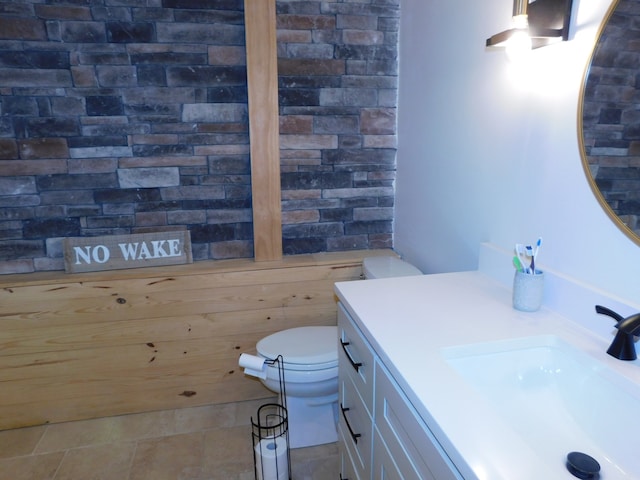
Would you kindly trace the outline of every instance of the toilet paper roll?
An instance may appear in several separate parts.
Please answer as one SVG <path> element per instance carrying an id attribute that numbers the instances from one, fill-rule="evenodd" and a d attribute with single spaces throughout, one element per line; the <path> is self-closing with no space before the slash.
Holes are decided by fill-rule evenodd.
<path id="1" fill-rule="evenodd" d="M 245 374 L 264 379 L 267 377 L 266 364 L 265 365 L 266 360 L 264 358 L 253 355 L 242 353 L 239 359 L 239 366 L 245 369 L 244 370 Z"/>
<path id="2" fill-rule="evenodd" d="M 255 447 L 255 452 L 257 475 L 257 480 L 288 480 L 289 476 L 289 467 L 287 446 L 286 437 L 283 436 L 275 438 L 270 438 L 262 439 Z"/>

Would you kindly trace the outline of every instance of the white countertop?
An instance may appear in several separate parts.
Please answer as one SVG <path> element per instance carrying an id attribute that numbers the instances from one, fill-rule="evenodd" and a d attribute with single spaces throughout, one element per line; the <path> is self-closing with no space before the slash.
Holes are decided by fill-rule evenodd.
<path id="1" fill-rule="evenodd" d="M 336 283 L 338 297 L 425 422 L 436 436 L 466 480 L 535 480 L 576 479 L 563 468 L 568 449 L 546 465 L 539 465 L 540 459 L 530 447 L 501 422 L 492 409 L 499 409 L 500 405 L 488 405 L 449 365 L 442 353 L 443 348 L 468 344 L 542 335 L 556 335 L 640 385 L 640 360 L 624 362 L 607 355 L 606 351 L 613 339 L 599 337 L 567 318 L 545 308 L 533 313 L 520 312 L 512 308 L 510 288 L 479 272 L 453 273 Z M 613 330 L 613 320 L 603 316 L 603 322 L 610 321 Z M 603 469 L 602 480 L 617 477 L 604 475 Z"/>

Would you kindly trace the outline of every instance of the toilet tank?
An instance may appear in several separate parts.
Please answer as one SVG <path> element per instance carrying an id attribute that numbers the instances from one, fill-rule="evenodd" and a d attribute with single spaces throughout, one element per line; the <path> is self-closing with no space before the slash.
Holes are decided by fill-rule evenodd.
<path id="1" fill-rule="evenodd" d="M 422 272 L 414 266 L 396 257 L 386 256 L 382 256 L 378 257 L 367 257 L 363 259 L 363 270 L 365 279 L 371 279 L 396 277 L 422 275 Z"/>

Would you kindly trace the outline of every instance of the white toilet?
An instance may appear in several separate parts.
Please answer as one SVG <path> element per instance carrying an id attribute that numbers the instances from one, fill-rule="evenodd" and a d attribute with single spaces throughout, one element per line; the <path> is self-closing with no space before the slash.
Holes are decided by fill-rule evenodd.
<path id="1" fill-rule="evenodd" d="M 295 448 L 314 446 L 337 441 L 338 365 L 338 334 L 336 326 L 310 326 L 293 328 L 274 333 L 258 341 L 256 348 L 258 356 L 272 360 L 282 355 L 283 359 L 290 447 Z M 423 275 L 417 268 L 395 257 L 368 257 L 363 260 L 363 268 L 365 279 L 418 275 Z M 270 391 L 279 392 L 279 377 L 277 365 L 267 367 L 266 379 L 260 379 Z"/>
<path id="2" fill-rule="evenodd" d="M 335 424 L 337 416 L 338 368 L 337 335 L 337 326 L 310 326 L 293 328 L 274 333 L 257 342 L 256 349 L 259 356 L 272 360 L 282 354 L 283 360 L 284 374 L 289 431 L 289 443 L 291 448 L 298 448 L 333 442 L 337 440 Z M 267 367 L 267 379 L 261 379 L 264 385 L 272 391 L 279 392 L 279 374 L 277 364 Z"/>

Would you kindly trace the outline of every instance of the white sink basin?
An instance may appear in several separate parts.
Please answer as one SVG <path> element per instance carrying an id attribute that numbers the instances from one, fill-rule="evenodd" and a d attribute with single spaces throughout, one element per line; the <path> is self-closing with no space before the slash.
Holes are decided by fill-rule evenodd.
<path id="1" fill-rule="evenodd" d="M 579 451 L 594 457 L 601 466 L 600 479 L 640 479 L 640 450 L 638 446 L 640 433 L 640 387 L 605 365 L 555 336 L 539 336 L 509 340 L 452 347 L 442 350 L 447 363 L 456 370 L 480 397 L 487 401 L 493 415 L 511 429 L 540 456 L 542 462 L 558 464 L 569 452 Z"/>

